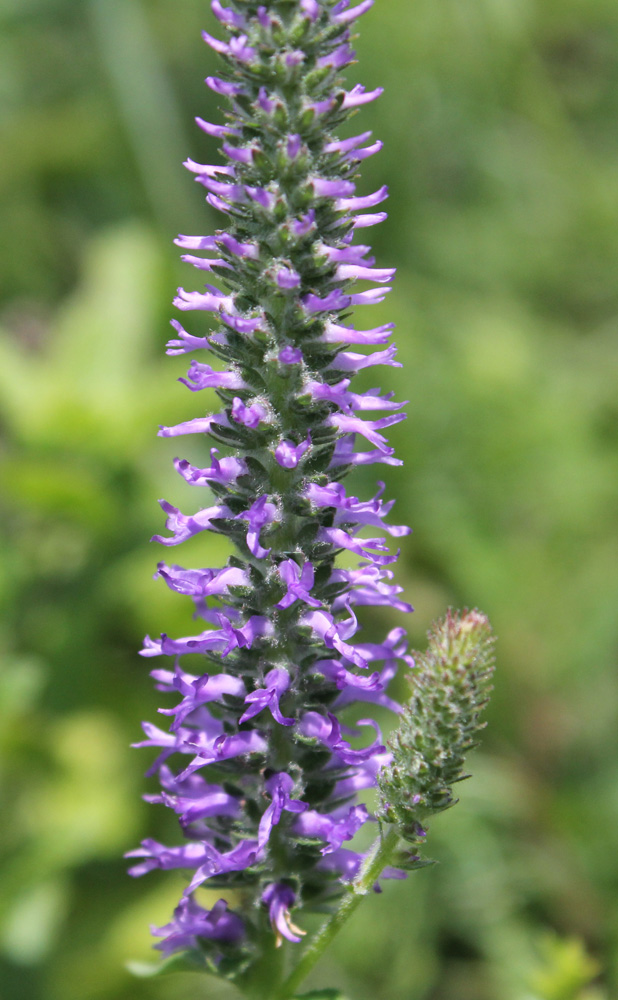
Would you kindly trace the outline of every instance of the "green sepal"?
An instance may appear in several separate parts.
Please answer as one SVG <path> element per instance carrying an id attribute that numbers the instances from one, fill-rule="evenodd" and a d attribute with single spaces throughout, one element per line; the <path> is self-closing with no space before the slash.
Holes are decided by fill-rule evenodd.
<path id="1" fill-rule="evenodd" d="M 314 109 L 307 107 L 298 118 L 298 126 L 301 133 L 305 132 L 312 126 L 316 116 Z"/>
<path id="2" fill-rule="evenodd" d="M 435 860 L 420 857 L 409 851 L 403 850 L 394 854 L 391 863 L 394 867 L 407 871 L 414 871 L 437 864 Z"/>
<path id="3" fill-rule="evenodd" d="M 310 25 L 310 21 L 308 15 L 305 15 L 300 22 L 292 27 L 289 34 L 289 40 L 290 44 L 296 47 L 300 47 L 304 41 L 305 37 L 308 33 Z"/>
<path id="4" fill-rule="evenodd" d="M 310 71 L 306 76 L 304 81 L 307 92 L 312 92 L 314 88 L 316 88 L 331 74 L 331 68 L 327 66 Z"/>

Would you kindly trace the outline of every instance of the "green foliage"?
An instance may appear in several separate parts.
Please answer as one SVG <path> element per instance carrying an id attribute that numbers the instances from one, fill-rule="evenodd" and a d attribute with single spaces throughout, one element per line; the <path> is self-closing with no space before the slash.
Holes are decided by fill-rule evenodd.
<path id="1" fill-rule="evenodd" d="M 364 172 L 367 193 L 386 181 L 391 185 L 391 219 L 374 233 L 382 266 L 403 265 L 389 301 L 374 309 L 367 326 L 395 319 L 402 370 L 382 376 L 382 387 L 408 400 L 409 422 L 391 435 L 406 466 L 389 472 L 389 490 L 398 496 L 398 520 L 415 526 L 399 565 L 416 611 L 410 623 L 415 645 L 447 606 L 482 606 L 500 636 L 500 671 L 483 747 L 471 765 L 476 780 L 461 786 L 461 805 L 432 826 L 432 855 L 442 862 L 366 902 L 338 940 L 331 957 L 331 980 L 355 1000 L 606 1000 L 618 992 L 618 831 L 617 676 L 618 530 L 616 267 L 618 31 L 613 0 L 379 0 L 365 19 L 357 46 L 364 85 L 387 91 L 354 122 L 386 142 Z M 178 896 L 179 876 L 134 884 L 119 855 L 147 834 L 174 839 L 174 830 L 154 831 L 140 804 L 147 753 L 128 750 L 143 718 L 155 718 L 157 701 L 136 650 L 145 631 L 187 633 L 186 610 L 150 578 L 160 554 L 146 539 L 162 526 L 156 496 L 187 507 L 195 500 L 169 469 L 176 450 L 197 463 L 205 455 L 155 437 L 156 427 L 194 416 L 191 401 L 173 379 L 185 365 L 162 357 L 175 279 L 174 233 L 214 230 L 179 162 L 188 154 L 203 163 L 216 156 L 216 144 L 189 129 L 193 114 L 217 121 L 217 99 L 198 81 L 213 67 L 198 30 L 214 29 L 203 0 L 133 0 L 106 6 L 110 17 L 144 18 L 149 30 L 119 68 L 89 2 L 12 0 L 0 11 L 0 213 L 4 221 L 0 265 L 0 452 L 2 559 L 0 563 L 0 775 L 5 821 L 1 827 L 0 992 L 11 1000 L 232 1000 L 233 989 L 187 972 L 137 981 L 124 970 L 126 960 L 153 962 L 148 923 L 165 923 Z M 136 130 L 134 105 L 124 107 L 146 67 L 171 100 L 144 95 L 150 128 Z M 217 566 L 226 557 L 197 543 L 187 559 Z M 377 478 L 372 468 L 358 472 L 354 492 L 368 496 Z M 166 205 L 153 205 L 152 187 L 175 183 Z M 383 631 L 382 621 L 366 617 L 366 640 Z M 145 184 L 150 155 L 160 169 Z M 165 150 L 177 173 L 157 160 Z"/>
<path id="2" fill-rule="evenodd" d="M 196 951 L 191 953 L 181 953 L 174 955 L 163 961 L 152 963 L 131 961 L 126 963 L 127 970 L 138 978 L 151 978 L 178 972 L 209 972 L 206 961 L 200 962 Z"/>
<path id="3" fill-rule="evenodd" d="M 592 1000 L 595 994 L 586 989 L 596 977 L 599 971 L 598 964 L 588 955 L 582 942 L 576 939 L 559 939 L 556 935 L 545 934 L 539 942 L 539 963 L 530 976 L 530 984 L 533 996 L 539 1000 Z"/>
<path id="4" fill-rule="evenodd" d="M 305 993 L 294 998 L 291 1000 L 347 1000 L 339 990 L 325 989 L 327 990 L 312 991 L 309 993 Z"/>

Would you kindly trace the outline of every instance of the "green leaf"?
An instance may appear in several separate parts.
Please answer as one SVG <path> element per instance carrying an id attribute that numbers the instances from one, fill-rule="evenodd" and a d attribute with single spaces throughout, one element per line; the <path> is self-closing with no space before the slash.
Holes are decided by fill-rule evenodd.
<path id="1" fill-rule="evenodd" d="M 325 989 L 323 990 L 312 991 L 301 995 L 297 995 L 291 1000 L 348 1000 L 338 989 Z"/>
<path id="2" fill-rule="evenodd" d="M 126 963 L 126 969 L 138 978 L 151 978 L 169 973 L 184 972 L 210 971 L 206 962 L 194 953 L 186 953 L 172 956 L 166 960 L 155 963 L 132 961 Z"/>

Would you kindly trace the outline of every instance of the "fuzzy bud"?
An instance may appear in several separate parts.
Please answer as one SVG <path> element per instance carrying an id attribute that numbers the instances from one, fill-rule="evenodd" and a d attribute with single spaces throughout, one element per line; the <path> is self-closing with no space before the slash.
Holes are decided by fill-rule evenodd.
<path id="1" fill-rule="evenodd" d="M 494 666 L 492 629 L 486 616 L 475 610 L 461 613 L 448 612 L 445 618 L 437 622 L 429 633 L 427 651 L 416 655 L 414 671 L 408 676 L 412 694 L 401 715 L 399 726 L 392 734 L 388 743 L 393 759 L 378 775 L 381 803 L 379 818 L 398 827 L 402 837 L 419 847 L 426 837 L 425 818 L 455 805 L 452 786 L 468 776 L 464 770 L 465 754 L 477 744 L 478 733 L 486 725 L 479 718 L 489 699 Z"/>

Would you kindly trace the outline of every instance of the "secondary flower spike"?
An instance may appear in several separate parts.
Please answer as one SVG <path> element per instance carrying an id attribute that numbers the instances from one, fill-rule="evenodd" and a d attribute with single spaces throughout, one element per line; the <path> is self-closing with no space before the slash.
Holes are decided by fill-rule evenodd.
<path id="1" fill-rule="evenodd" d="M 427 651 L 416 655 L 414 671 L 407 677 L 412 691 L 401 715 L 399 725 L 387 742 L 392 752 L 388 765 L 382 769 L 378 779 L 381 800 L 380 817 L 396 827 L 404 839 L 418 848 L 422 846 L 426 835 L 425 823 L 428 817 L 449 808 L 456 803 L 452 786 L 468 776 L 464 770 L 466 754 L 477 745 L 479 732 L 486 726 L 480 717 L 489 700 L 494 669 L 494 639 L 488 618 L 476 609 L 456 614 L 451 611 L 430 630 Z"/>
<path id="2" fill-rule="evenodd" d="M 220 25 L 219 38 L 204 32 L 204 41 L 219 55 L 220 71 L 205 82 L 227 105 L 222 124 L 196 120 L 206 134 L 220 140 L 221 164 L 185 163 L 224 221 L 214 235 L 182 235 L 176 240 L 195 275 L 209 278 L 195 290 L 178 289 L 175 306 L 195 318 L 195 334 L 175 320 L 167 353 L 190 355 L 184 384 L 198 410 L 192 418 L 159 433 L 189 442 L 191 454 L 175 459 L 180 477 L 197 490 L 185 513 L 162 499 L 167 528 L 155 541 L 174 548 L 187 540 L 206 568 L 159 562 L 157 574 L 170 589 L 191 598 L 199 624 L 194 635 L 146 637 L 143 657 L 168 657 L 152 673 L 170 723 L 168 730 L 144 722 L 145 740 L 137 744 L 159 753 L 149 773 L 159 775 L 161 789 L 146 799 L 170 808 L 179 819 L 180 842 L 170 848 L 148 838 L 135 852 L 134 876 L 156 869 L 185 869 L 185 890 L 170 923 L 154 930 L 163 953 L 192 951 L 213 970 L 247 984 L 264 950 L 286 940 L 297 949 L 303 935 L 302 908 L 325 910 L 345 891 L 365 860 L 352 839 L 373 817 L 356 793 L 375 786 L 379 770 L 390 761 L 371 707 L 401 710 L 385 690 L 400 662 L 411 666 L 402 629 L 394 628 L 382 642 L 361 642 L 355 609 L 385 605 L 411 612 L 392 580 L 396 540 L 410 530 L 389 520 L 392 503 L 377 495 L 364 500 L 347 491 L 342 481 L 357 464 L 400 464 L 385 438 L 387 428 L 406 418 L 389 392 L 354 390 L 354 374 L 368 367 L 396 367 L 391 324 L 355 329 L 350 318 L 350 307 L 382 302 L 395 271 L 376 267 L 368 245 L 355 242 L 356 232 L 382 221 L 386 187 L 370 194 L 357 189 L 359 163 L 382 148 L 367 131 L 343 141 L 337 133 L 356 108 L 380 97 L 381 89 L 345 88 L 339 73 L 355 59 L 351 33 L 374 0 L 274 0 L 262 4 L 248 0 L 213 0 L 211 7 Z M 211 568 L 208 540 L 212 532 L 226 536 L 233 552 L 224 567 Z M 215 390 L 221 412 L 205 415 L 199 404 L 201 389 Z M 200 903 L 199 886 L 220 891 L 222 897 L 209 910 Z M 356 702 L 362 705 L 357 729 L 347 727 L 341 713 Z M 343 551 L 346 569 L 335 563 Z"/>

